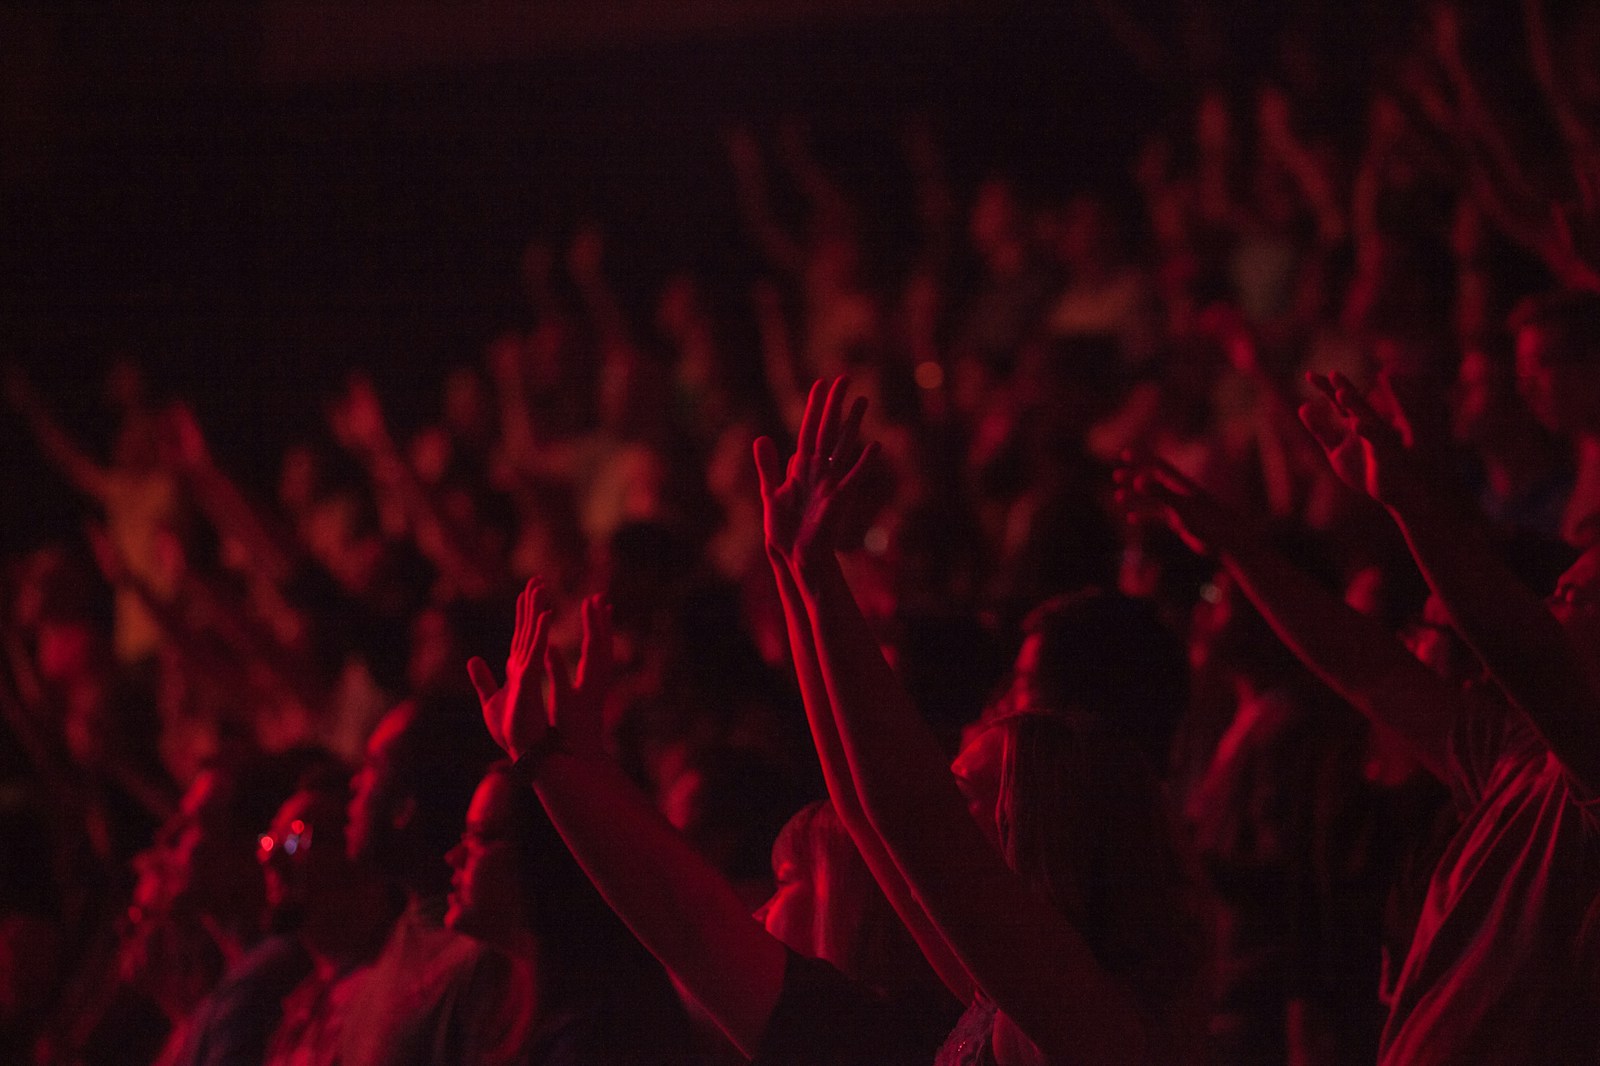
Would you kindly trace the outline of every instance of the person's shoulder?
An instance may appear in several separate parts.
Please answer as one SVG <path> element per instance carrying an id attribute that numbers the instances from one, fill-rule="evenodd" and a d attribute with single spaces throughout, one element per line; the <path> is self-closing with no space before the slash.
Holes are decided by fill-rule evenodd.
<path id="1" fill-rule="evenodd" d="M 252 990 L 263 986 L 282 987 L 285 991 L 298 983 L 310 970 L 310 959 L 302 947 L 291 938 L 273 934 L 250 949 L 227 970 L 214 993 L 219 998 L 235 992 L 248 994 Z"/>

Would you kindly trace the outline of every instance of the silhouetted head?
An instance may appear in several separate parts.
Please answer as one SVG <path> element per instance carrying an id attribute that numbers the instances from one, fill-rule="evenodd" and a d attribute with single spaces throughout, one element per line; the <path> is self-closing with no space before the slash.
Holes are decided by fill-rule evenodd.
<path id="1" fill-rule="evenodd" d="M 363 764 L 353 779 L 349 810 L 348 845 L 350 857 L 373 865 L 387 879 L 414 896 L 443 892 L 450 876 L 443 856 L 456 844 L 470 799 L 485 769 L 501 755 L 484 729 L 474 693 L 464 684 L 430 689 L 385 714 L 369 739 Z"/>
<path id="2" fill-rule="evenodd" d="M 1577 292 L 1565 292 L 1527 299 L 1513 312 L 1509 324 L 1515 336 L 1518 385 L 1531 410 L 1550 430 L 1566 435 L 1600 433 L 1600 295 Z"/>
<path id="3" fill-rule="evenodd" d="M 915 986 L 932 986 L 935 978 L 867 867 L 829 800 L 804 806 L 789 819 L 773 844 L 771 856 L 775 887 L 772 897 L 754 913 L 770 934 L 803 956 L 825 959 L 848 976 L 880 990 L 900 990 Z"/>

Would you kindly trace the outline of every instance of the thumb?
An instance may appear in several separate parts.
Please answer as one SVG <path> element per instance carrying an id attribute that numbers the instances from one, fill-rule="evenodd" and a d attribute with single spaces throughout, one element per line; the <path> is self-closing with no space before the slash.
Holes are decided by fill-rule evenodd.
<path id="1" fill-rule="evenodd" d="M 487 662 L 480 657 L 470 658 L 467 664 L 467 672 L 482 705 L 486 706 L 499 690 L 500 686 Z"/>
<path id="2" fill-rule="evenodd" d="M 1301 405 L 1298 410 L 1299 420 L 1323 450 L 1330 453 L 1336 450 L 1343 441 L 1346 434 L 1344 427 L 1331 417 L 1331 410 L 1326 403 L 1307 402 Z"/>
<path id="3" fill-rule="evenodd" d="M 752 448 L 760 485 L 760 490 L 763 497 L 770 497 L 784 477 L 781 461 L 775 444 L 769 436 L 762 436 L 755 440 Z"/>

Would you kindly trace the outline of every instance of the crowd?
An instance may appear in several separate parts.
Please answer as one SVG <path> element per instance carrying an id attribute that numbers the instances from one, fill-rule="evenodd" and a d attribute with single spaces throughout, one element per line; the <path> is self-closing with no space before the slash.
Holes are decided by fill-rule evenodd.
<path id="1" fill-rule="evenodd" d="M 1180 132 L 1151 133 L 1121 188 L 1041 194 L 1000 173 L 958 190 L 932 123 L 909 123 L 900 144 L 912 243 L 893 246 L 797 124 L 724 134 L 736 210 L 768 270 L 748 285 L 753 354 L 691 271 L 666 279 L 646 320 L 613 288 L 628 259 L 592 224 L 520 263 L 526 318 L 443 378 L 435 418 L 402 431 L 367 376 L 322 399 L 327 433 L 285 450 L 272 494 L 243 485 L 182 398 L 156 397 L 131 359 L 105 375 L 109 452 L 76 440 L 22 369 L 7 369 L 6 399 L 55 477 L 85 499 L 85 533 L 5 560 L 0 813 L 0 1061 L 65 1064 L 1068 1063 L 1584 1063 L 1600 1053 L 1600 129 L 1600 19 L 1528 2 L 1523 29 L 1540 106 L 1505 122 L 1445 5 L 1369 95 L 1358 130 L 1320 122 L 1303 79 L 1196 95 Z"/>

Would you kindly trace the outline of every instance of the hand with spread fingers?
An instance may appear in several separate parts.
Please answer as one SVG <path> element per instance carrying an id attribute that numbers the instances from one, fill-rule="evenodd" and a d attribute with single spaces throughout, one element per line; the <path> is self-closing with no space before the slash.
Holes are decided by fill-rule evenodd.
<path id="1" fill-rule="evenodd" d="M 495 742 L 513 759 L 532 749 L 545 737 L 549 724 L 542 688 L 544 677 L 550 618 L 547 593 L 536 579 L 529 582 L 517 600 L 515 627 L 506 666 L 506 681 L 503 687 L 498 684 L 490 667 L 482 658 L 474 657 L 467 664 L 468 673 L 480 700 L 486 726 Z"/>
<path id="2" fill-rule="evenodd" d="M 1246 520 L 1232 512 L 1194 482 L 1168 463 L 1156 457 L 1137 457 L 1126 453 L 1114 474 L 1117 504 L 1130 522 L 1159 522 L 1165 525 L 1193 551 L 1203 555 L 1216 553 L 1228 543 L 1249 532 Z"/>
<path id="3" fill-rule="evenodd" d="M 1300 419 L 1322 448 L 1332 468 L 1346 484 L 1390 508 L 1411 504 L 1425 496 L 1424 480 L 1406 444 L 1401 427 L 1385 419 L 1347 378 L 1337 373 L 1331 376 L 1312 374 L 1307 379 L 1325 396 L 1325 402 L 1310 401 L 1299 408 Z"/>
<path id="4" fill-rule="evenodd" d="M 826 557 L 842 546 L 846 524 L 871 504 L 865 495 L 866 473 L 877 458 L 877 442 L 862 443 L 860 432 L 867 401 L 860 397 L 846 407 L 849 379 L 841 375 L 829 384 L 819 380 L 811 389 L 799 433 L 796 450 L 785 469 L 770 438 L 757 439 L 754 449 L 760 484 L 768 549 L 798 566 Z"/>

